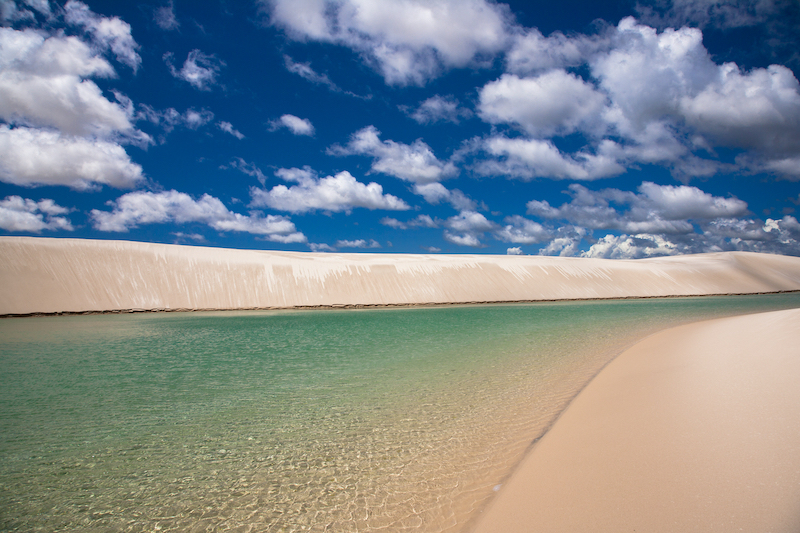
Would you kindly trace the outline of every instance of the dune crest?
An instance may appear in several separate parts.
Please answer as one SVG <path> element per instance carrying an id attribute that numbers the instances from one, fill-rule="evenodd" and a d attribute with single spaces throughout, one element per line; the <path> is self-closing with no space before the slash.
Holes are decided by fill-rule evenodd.
<path id="1" fill-rule="evenodd" d="M 350 254 L 241 250 L 132 242 L 26 237 L 0 237 L 0 315 L 99 311 L 287 308 L 313 306 L 354 306 L 431 304 L 759 293 L 800 290 L 800 257 L 731 252 L 632 260 L 616 260 L 530 256 L 381 254 L 369 253 Z"/>

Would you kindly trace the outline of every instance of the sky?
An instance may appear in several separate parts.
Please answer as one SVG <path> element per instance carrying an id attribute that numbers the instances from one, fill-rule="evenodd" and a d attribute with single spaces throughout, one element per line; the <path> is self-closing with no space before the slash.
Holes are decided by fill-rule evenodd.
<path id="1" fill-rule="evenodd" d="M 800 3 L 796 0 L 583 0 L 494 2 L 489 0 L 251 0 L 98 1 L 0 0 L 0 235 L 106 239 L 287 251 L 542 255 L 629 258 L 737 250 L 800 255 Z"/>

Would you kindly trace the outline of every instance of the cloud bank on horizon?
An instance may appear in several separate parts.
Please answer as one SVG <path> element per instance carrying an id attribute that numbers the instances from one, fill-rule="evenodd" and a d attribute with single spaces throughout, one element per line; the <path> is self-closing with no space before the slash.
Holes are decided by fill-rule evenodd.
<path id="1" fill-rule="evenodd" d="M 614 9 L 583 0 L 569 0 L 560 11 L 533 3 L 480 0 L 253 0 L 249 2 L 141 2 L 0 0 L 0 229 L 5 234 L 202 243 L 230 247 L 320 251 L 375 250 L 412 253 L 498 253 L 627 258 L 733 250 L 800 255 L 800 224 L 795 213 L 800 201 L 800 35 L 800 6 L 794 0 L 632 0 Z"/>

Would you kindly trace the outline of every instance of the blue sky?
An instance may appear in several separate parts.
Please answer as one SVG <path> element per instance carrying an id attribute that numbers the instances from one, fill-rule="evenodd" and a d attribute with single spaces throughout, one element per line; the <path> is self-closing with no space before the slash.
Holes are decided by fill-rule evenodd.
<path id="1" fill-rule="evenodd" d="M 504 3 L 481 0 L 277 0 L 137 2 L 97 1 L 0 0 L 0 234 L 113 239 L 257 249 L 342 252 L 531 254 L 628 258 L 742 249 L 800 256 L 800 105 L 799 4 L 794 0 L 699 0 L 516 2 Z"/>

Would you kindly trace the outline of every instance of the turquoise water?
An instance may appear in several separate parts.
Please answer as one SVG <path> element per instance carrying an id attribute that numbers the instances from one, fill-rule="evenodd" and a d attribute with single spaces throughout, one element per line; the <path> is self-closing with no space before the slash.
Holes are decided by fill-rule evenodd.
<path id="1" fill-rule="evenodd" d="M 641 337 L 668 326 L 704 318 L 800 306 L 800 294 L 758 296 L 364 310 L 147 314 L 0 319 L 0 531 L 460 531 L 490 497 L 533 440 L 540 436 L 573 396 L 615 355 Z"/>

